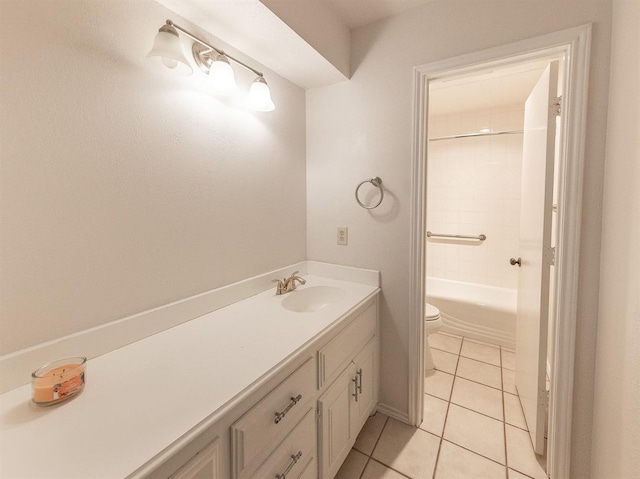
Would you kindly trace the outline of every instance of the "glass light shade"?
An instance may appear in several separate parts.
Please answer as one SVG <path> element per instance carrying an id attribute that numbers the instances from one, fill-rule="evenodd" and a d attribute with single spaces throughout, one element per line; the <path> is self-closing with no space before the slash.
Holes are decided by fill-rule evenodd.
<path id="1" fill-rule="evenodd" d="M 275 106 L 271 98 L 270 90 L 266 82 L 262 76 L 258 76 L 251 85 L 249 93 L 249 99 L 255 110 L 268 112 L 274 110 Z"/>
<path id="2" fill-rule="evenodd" d="M 234 73 L 227 57 L 223 54 L 221 54 L 211 63 L 209 74 L 214 90 L 218 93 L 226 95 L 234 95 L 238 93 L 238 88 L 235 79 Z"/>
<path id="3" fill-rule="evenodd" d="M 183 52 L 182 45 L 176 31 L 169 25 L 164 25 L 160 30 L 156 36 L 152 50 L 148 53 L 147 58 L 159 60 L 164 66 L 173 70 L 178 74 L 183 75 L 190 75 L 193 71 Z"/>

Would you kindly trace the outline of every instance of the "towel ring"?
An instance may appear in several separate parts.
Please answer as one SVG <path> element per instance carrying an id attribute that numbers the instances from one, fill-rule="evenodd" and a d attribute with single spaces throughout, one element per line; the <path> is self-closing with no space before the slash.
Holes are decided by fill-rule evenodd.
<path id="1" fill-rule="evenodd" d="M 380 205 L 384 197 L 384 191 L 382 185 L 382 180 L 378 177 L 373 177 L 375 178 L 368 179 L 361 182 L 356 188 L 355 193 L 355 197 L 357 202 L 362 208 L 369 209 L 374 209 Z M 360 187 L 366 183 L 370 183 L 376 187 L 380 190 L 380 199 L 376 204 L 372 206 L 368 206 L 362 203 L 359 198 L 358 194 Z"/>

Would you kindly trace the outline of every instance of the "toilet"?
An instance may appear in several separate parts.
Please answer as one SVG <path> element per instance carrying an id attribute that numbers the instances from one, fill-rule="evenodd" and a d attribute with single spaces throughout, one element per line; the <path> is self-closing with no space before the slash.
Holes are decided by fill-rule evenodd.
<path id="1" fill-rule="evenodd" d="M 440 317 L 440 312 L 438 308 L 428 303 L 425 303 L 425 370 L 431 370 L 435 368 L 435 364 L 432 355 L 430 347 L 427 340 L 428 335 L 438 332 L 442 325 L 442 321 Z"/>

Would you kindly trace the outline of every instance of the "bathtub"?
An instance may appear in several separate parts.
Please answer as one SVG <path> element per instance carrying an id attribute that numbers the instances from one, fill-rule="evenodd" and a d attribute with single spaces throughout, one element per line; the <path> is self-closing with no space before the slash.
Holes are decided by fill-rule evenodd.
<path id="1" fill-rule="evenodd" d="M 463 282 L 432 277 L 427 277 L 426 284 L 426 301 L 440 309 L 443 324 L 441 331 L 460 335 L 510 348 L 515 348 L 516 319 L 517 307 L 517 290 Z"/>

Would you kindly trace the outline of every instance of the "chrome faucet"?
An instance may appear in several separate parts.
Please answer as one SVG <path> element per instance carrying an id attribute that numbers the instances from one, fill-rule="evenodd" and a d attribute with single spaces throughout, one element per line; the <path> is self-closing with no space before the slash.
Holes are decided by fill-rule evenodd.
<path id="1" fill-rule="evenodd" d="M 305 285 L 306 280 L 299 276 L 297 276 L 299 271 L 294 271 L 290 277 L 282 280 L 275 279 L 271 281 L 277 283 L 276 290 L 276 295 L 281 295 L 291 291 L 295 290 L 297 286 L 296 281 L 301 284 Z"/>

